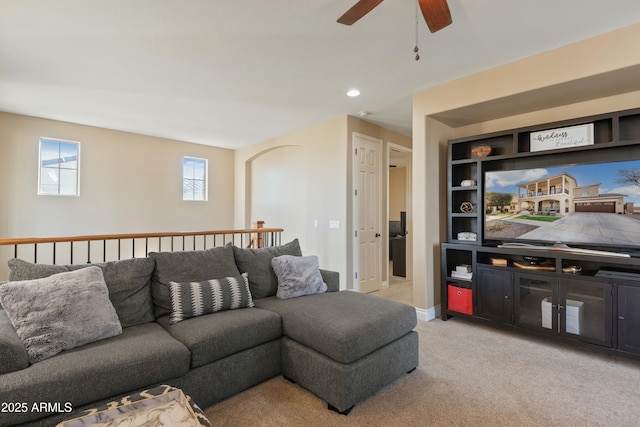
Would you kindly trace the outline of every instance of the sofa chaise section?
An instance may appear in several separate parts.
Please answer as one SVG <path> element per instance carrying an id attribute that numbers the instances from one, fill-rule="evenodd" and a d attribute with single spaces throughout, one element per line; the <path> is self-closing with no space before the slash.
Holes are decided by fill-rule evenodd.
<path id="1" fill-rule="evenodd" d="M 370 396 L 402 375 L 415 369 L 418 365 L 418 335 L 413 329 L 417 323 L 416 311 L 413 307 L 375 296 L 348 291 L 340 291 L 300 297 L 289 300 L 271 298 L 256 300 L 256 306 L 276 312 L 282 316 L 283 328 L 283 375 L 312 392 L 327 402 L 331 408 L 341 413 L 348 413 L 355 404 Z"/>

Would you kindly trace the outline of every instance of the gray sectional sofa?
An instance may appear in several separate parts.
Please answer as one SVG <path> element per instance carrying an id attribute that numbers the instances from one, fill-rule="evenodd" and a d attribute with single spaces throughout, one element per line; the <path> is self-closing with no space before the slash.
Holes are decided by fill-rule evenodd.
<path id="1" fill-rule="evenodd" d="M 409 306 L 369 295 L 339 290 L 338 273 L 318 269 L 324 287 L 313 290 L 306 295 L 285 299 L 276 297 L 280 283 L 271 260 L 287 255 L 303 258 L 297 240 L 279 247 L 246 249 L 229 245 L 200 251 L 150 253 L 148 257 L 94 264 L 102 270 L 109 297 L 121 326 L 113 336 L 64 350 L 35 363 L 15 329 L 7 306 L 0 310 L 0 404 L 0 426 L 17 425 L 51 426 L 82 411 L 159 384 L 166 384 L 183 389 L 199 406 L 204 408 L 277 375 L 281 375 L 307 389 L 328 403 L 329 408 L 345 414 L 355 405 L 402 375 L 415 369 L 418 363 L 418 343 L 415 310 Z M 186 284 L 227 277 L 236 284 L 245 279 L 251 296 L 234 293 L 231 299 L 244 306 L 206 314 L 189 313 L 190 307 L 176 305 L 178 289 L 190 289 Z M 14 259 L 10 261 L 9 282 L 0 286 L 0 298 L 20 289 L 71 273 L 88 265 L 40 265 Z M 181 312 L 185 318 L 174 319 L 175 312 Z"/>

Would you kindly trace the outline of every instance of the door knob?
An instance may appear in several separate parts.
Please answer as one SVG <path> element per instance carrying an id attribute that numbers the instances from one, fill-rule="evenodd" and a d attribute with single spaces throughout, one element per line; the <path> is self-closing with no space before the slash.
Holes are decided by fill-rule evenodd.
<path id="1" fill-rule="evenodd" d="M 376 238 L 381 236 L 381 234 L 380 233 L 376 233 L 375 236 Z"/>

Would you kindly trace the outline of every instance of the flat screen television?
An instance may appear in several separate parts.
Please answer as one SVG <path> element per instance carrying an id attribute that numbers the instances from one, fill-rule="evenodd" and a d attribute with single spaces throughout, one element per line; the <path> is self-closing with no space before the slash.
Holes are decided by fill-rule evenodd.
<path id="1" fill-rule="evenodd" d="M 527 243 L 541 245 L 551 245 L 558 242 L 573 247 L 618 251 L 640 251 L 640 160 L 634 160 L 513 170 L 485 171 L 483 187 L 484 193 L 484 244 L 512 244 Z"/>

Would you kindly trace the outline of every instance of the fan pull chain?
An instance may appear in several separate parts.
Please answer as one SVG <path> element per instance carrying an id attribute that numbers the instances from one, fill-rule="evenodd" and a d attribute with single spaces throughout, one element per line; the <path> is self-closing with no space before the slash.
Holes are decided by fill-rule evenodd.
<path id="1" fill-rule="evenodd" d="M 418 3 L 416 0 L 415 3 L 415 48 L 414 46 L 415 60 L 417 61 L 420 59 L 418 43 L 418 28 L 419 24 L 418 13 Z"/>

